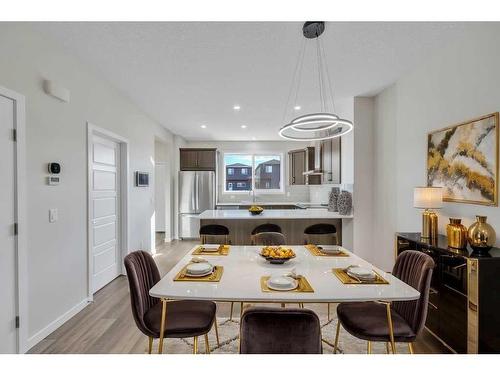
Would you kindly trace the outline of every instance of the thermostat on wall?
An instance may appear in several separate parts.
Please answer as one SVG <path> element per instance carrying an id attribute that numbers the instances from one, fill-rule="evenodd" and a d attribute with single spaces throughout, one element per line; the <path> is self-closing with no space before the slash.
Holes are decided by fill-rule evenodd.
<path id="1" fill-rule="evenodd" d="M 59 185 L 60 181 L 60 177 L 56 176 L 49 176 L 48 178 L 47 176 L 48 184 L 49 185 Z"/>

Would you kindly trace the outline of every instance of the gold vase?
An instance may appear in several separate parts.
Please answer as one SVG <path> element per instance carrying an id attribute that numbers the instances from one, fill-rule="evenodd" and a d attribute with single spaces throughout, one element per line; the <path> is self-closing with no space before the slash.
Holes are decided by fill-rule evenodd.
<path id="1" fill-rule="evenodd" d="M 468 241 L 473 250 L 478 253 L 486 253 L 492 248 L 496 241 L 496 233 L 492 226 L 486 222 L 487 217 L 476 215 L 476 222 L 471 225 L 468 230 Z"/>
<path id="2" fill-rule="evenodd" d="M 447 235 L 448 247 L 459 249 L 464 249 L 467 244 L 467 234 L 468 232 L 466 227 L 461 224 L 461 219 L 457 218 L 450 218 L 450 223 L 447 225 L 446 230 Z"/>
<path id="3" fill-rule="evenodd" d="M 438 235 L 438 217 L 436 213 L 428 209 L 425 209 L 422 214 L 422 228 L 421 237 L 424 239 L 436 239 Z"/>

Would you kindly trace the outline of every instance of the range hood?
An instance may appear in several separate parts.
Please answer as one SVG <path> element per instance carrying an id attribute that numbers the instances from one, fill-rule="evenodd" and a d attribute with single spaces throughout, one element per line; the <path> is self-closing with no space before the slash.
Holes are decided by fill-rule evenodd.
<path id="1" fill-rule="evenodd" d="M 315 141 L 312 145 L 306 148 L 306 166 L 307 170 L 302 174 L 306 176 L 317 175 L 323 175 L 322 164 L 321 166 L 322 157 L 322 153 L 321 142 Z"/>

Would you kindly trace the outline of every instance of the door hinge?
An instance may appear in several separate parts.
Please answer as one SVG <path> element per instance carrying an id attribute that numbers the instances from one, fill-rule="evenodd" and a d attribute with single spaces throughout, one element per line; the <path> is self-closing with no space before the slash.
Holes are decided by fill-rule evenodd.
<path id="1" fill-rule="evenodd" d="M 20 326 L 20 320 L 19 316 L 16 316 L 15 321 L 15 328 L 19 328 Z"/>
<path id="2" fill-rule="evenodd" d="M 14 235 L 17 236 L 18 234 L 18 223 L 14 223 Z"/>
<path id="3" fill-rule="evenodd" d="M 17 129 L 13 128 L 15 129 L 12 129 L 12 138 L 14 142 L 17 142 Z"/>

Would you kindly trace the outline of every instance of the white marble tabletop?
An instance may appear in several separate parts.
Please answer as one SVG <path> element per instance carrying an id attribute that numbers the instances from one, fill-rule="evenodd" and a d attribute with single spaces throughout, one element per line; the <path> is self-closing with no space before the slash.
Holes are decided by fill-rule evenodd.
<path id="1" fill-rule="evenodd" d="M 260 246 L 232 246 L 228 256 L 202 256 L 213 264 L 225 267 L 220 282 L 173 282 L 174 276 L 192 259 L 192 251 L 182 258 L 150 291 L 151 296 L 169 299 L 192 299 L 222 301 L 265 302 L 324 302 L 413 300 L 419 298 L 419 292 L 393 276 L 374 267 L 369 263 L 349 252 L 350 257 L 330 257 L 314 256 L 303 246 L 291 246 L 297 257 L 282 265 L 272 265 L 259 255 Z M 300 274 L 306 277 L 315 293 L 281 292 L 261 292 L 260 280 L 261 276 L 279 275 L 289 271 L 294 268 Z M 332 268 L 344 268 L 350 265 L 362 265 L 371 267 L 390 283 L 386 285 L 345 285 L 332 273 Z"/>
<path id="2" fill-rule="evenodd" d="M 239 210 L 207 210 L 199 215 L 199 220 L 207 219 L 211 220 L 218 219 L 243 219 L 247 220 L 272 219 L 352 219 L 353 215 L 341 215 L 337 212 L 330 212 L 325 209 L 272 209 L 264 210 L 260 215 L 253 215 L 247 210 L 241 209 Z"/>

